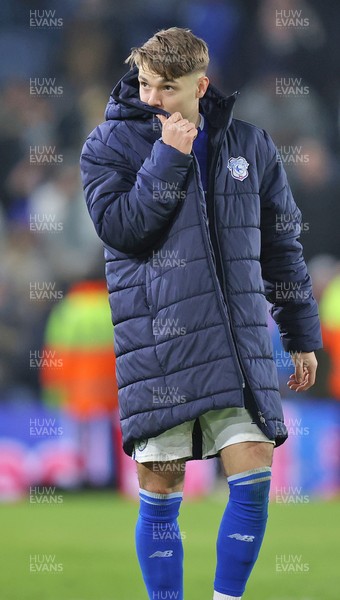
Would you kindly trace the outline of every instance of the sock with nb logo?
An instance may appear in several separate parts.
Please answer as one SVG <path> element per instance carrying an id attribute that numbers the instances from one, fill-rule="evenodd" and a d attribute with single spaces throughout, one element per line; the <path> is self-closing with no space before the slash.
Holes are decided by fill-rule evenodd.
<path id="1" fill-rule="evenodd" d="M 271 471 L 271 467 L 261 467 L 228 477 L 230 492 L 229 501 L 221 522 L 217 542 L 217 564 L 214 587 L 214 600 L 239 600 L 244 592 L 247 581 L 258 556 L 264 535 L 268 513 L 268 506 Z"/>
<path id="2" fill-rule="evenodd" d="M 153 493 L 140 489 L 140 507 L 139 516 L 136 527 L 136 550 L 144 581 L 151 600 L 183 600 L 183 549 L 181 535 L 177 519 L 181 502 L 183 497 L 183 493 L 159 494 Z"/>

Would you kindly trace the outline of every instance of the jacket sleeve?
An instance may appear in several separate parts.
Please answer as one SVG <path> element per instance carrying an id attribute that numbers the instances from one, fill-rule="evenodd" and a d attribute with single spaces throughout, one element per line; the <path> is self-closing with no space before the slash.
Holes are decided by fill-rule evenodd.
<path id="1" fill-rule="evenodd" d="M 312 294 L 312 287 L 302 252 L 302 247 L 298 239 L 301 232 L 301 214 L 293 198 L 284 169 L 280 160 L 276 149 L 270 137 L 264 132 L 267 145 L 267 161 L 260 189 L 261 207 L 261 265 L 266 297 L 272 305 L 270 313 L 278 325 L 283 345 L 286 351 L 297 351 L 310 352 L 322 347 L 322 342 L 317 304 Z"/>
<path id="2" fill-rule="evenodd" d="M 117 136 L 110 135 L 111 146 L 104 141 L 99 127 L 86 141 L 81 156 L 81 172 L 87 206 L 98 235 L 104 243 L 119 251 L 129 254 L 138 254 L 151 247 L 165 230 L 182 197 L 181 191 L 185 183 L 189 168 L 193 158 L 158 140 L 154 143 L 151 154 L 144 162 L 138 172 L 133 169 L 127 157 L 129 149 L 119 142 Z"/>

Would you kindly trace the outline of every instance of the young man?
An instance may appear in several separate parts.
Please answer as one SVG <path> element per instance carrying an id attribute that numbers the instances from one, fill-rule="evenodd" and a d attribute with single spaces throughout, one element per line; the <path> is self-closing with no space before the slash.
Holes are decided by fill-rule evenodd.
<path id="1" fill-rule="evenodd" d="M 285 350 L 291 352 L 296 368 L 287 385 L 298 392 L 306 390 L 314 383 L 317 362 L 313 351 L 321 346 L 318 313 L 298 238 L 300 218 L 275 148 L 267 133 L 247 123 L 231 118 L 235 95 L 227 98 L 211 85 L 206 74 L 209 60 L 207 45 L 188 30 L 173 28 L 158 32 L 140 48 L 134 48 L 127 61 L 133 69 L 115 86 L 106 110 L 106 122 L 95 129 L 86 140 L 81 159 L 82 176 L 88 209 L 105 249 L 106 274 L 115 333 L 115 351 L 124 451 L 136 459 L 140 486 L 140 511 L 136 531 L 137 552 L 149 598 L 183 598 L 182 545 L 177 521 L 183 490 L 185 460 L 220 455 L 229 485 L 229 500 L 218 534 L 214 600 L 240 599 L 260 549 L 266 525 L 273 448 L 287 439 L 267 323 L 267 298 L 272 304 L 272 315 L 278 324 Z"/>

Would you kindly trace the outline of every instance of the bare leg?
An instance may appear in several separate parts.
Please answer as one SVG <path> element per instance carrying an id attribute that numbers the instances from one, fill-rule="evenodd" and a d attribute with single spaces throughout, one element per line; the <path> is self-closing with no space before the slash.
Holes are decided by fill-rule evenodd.
<path id="1" fill-rule="evenodd" d="M 176 460 L 172 461 L 159 463 L 155 462 L 141 463 L 137 463 L 137 469 L 139 484 L 141 488 L 150 492 L 164 494 L 169 494 L 175 492 L 182 492 L 184 487 L 185 467 L 186 464 L 184 460 Z"/>
<path id="2" fill-rule="evenodd" d="M 255 468 L 271 466 L 273 457 L 273 444 L 269 442 L 243 442 L 228 446 L 222 449 L 220 453 L 221 458 L 224 469 L 227 476 L 235 475 L 235 474 L 247 471 Z"/>

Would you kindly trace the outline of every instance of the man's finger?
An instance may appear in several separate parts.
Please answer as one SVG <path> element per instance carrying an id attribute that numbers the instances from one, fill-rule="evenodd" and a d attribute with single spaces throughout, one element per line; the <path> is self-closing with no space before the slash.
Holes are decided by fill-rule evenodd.
<path id="1" fill-rule="evenodd" d="M 308 389 L 311 385 L 308 380 L 308 375 L 306 379 L 303 383 L 298 383 L 295 381 L 291 381 L 287 383 L 288 386 L 291 391 L 298 392 L 304 391 Z"/>
<path id="2" fill-rule="evenodd" d="M 308 368 L 309 380 L 310 386 L 314 385 L 316 378 L 316 367 L 312 366 Z"/>
<path id="3" fill-rule="evenodd" d="M 164 125 L 164 124 L 167 120 L 166 116 L 164 115 L 158 114 L 156 115 L 159 120 L 161 121 L 162 125 Z"/>
<path id="4" fill-rule="evenodd" d="M 180 112 L 175 112 L 169 117 L 169 121 L 174 122 L 176 122 L 182 120 L 183 118 Z"/>
<path id="5" fill-rule="evenodd" d="M 303 381 L 304 377 L 303 360 L 302 362 L 301 358 L 297 357 L 295 365 L 295 377 L 297 382 L 299 382 L 299 383 Z"/>

